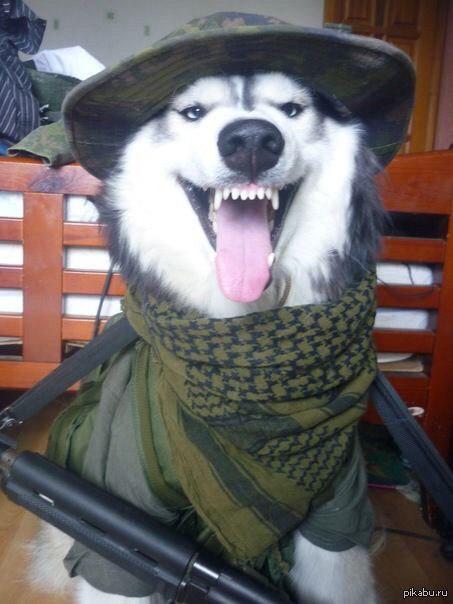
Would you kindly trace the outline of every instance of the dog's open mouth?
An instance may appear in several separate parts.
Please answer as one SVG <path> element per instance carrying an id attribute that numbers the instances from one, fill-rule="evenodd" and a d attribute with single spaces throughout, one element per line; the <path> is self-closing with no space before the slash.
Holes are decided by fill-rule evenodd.
<path id="1" fill-rule="evenodd" d="M 283 223 L 299 183 L 282 187 L 265 187 L 253 184 L 204 190 L 187 181 L 180 181 L 212 246 L 216 251 L 216 266 L 218 283 L 225 296 L 232 300 L 242 302 L 251 302 L 258 299 L 271 281 L 271 267 L 275 259 L 274 250 L 281 232 Z"/>

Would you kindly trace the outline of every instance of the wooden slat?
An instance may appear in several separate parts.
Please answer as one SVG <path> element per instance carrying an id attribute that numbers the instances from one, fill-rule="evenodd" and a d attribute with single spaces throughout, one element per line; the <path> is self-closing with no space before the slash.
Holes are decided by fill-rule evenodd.
<path id="1" fill-rule="evenodd" d="M 0 218 L 0 241 L 22 242 L 23 236 L 23 231 L 22 227 L 23 221 L 19 218 Z"/>
<path id="2" fill-rule="evenodd" d="M 385 329 L 380 329 L 373 332 L 375 342 L 377 349 L 381 352 L 395 352 L 420 353 L 431 354 L 434 348 L 435 334 L 430 330 L 407 330 Z"/>
<path id="3" fill-rule="evenodd" d="M 100 184 L 98 180 L 87 172 L 78 164 L 71 164 L 56 168 L 50 168 L 44 165 L 41 161 L 23 158 L 0 158 L 0 175 L 1 189 L 11 191 L 66 194 L 93 195 L 97 193 Z"/>
<path id="4" fill-rule="evenodd" d="M 388 237 L 383 237 L 382 249 L 379 260 L 384 261 L 421 262 L 428 263 L 443 263 L 445 255 L 446 243 L 443 239 L 418 238 L 414 237 Z"/>
<path id="5" fill-rule="evenodd" d="M 67 294 L 94 295 L 99 295 L 102 291 L 106 277 L 106 272 L 66 270 L 63 272 L 62 293 Z M 22 267 L 12 266 L 0 266 L 0 288 L 22 288 L 23 282 L 23 271 Z M 120 296 L 124 295 L 126 289 L 124 283 L 119 274 L 114 274 L 109 287 L 108 295 L 115 296 Z"/>
<path id="6" fill-rule="evenodd" d="M 66 270 L 63 273 L 63 293 L 68 294 L 101 294 L 105 282 L 106 276 L 106 272 L 97 272 Z M 125 285 L 121 278 L 118 274 L 114 274 L 112 278 L 108 292 L 108 295 L 117 296 L 122 296 L 125 292 Z"/>
<path id="7" fill-rule="evenodd" d="M 102 226 L 97 224 L 92 224 L 69 222 L 64 222 L 63 239 L 64 246 L 102 247 L 106 247 L 106 242 L 102 232 Z"/>
<path id="8" fill-rule="evenodd" d="M 93 334 L 94 319 L 67 317 L 63 317 L 62 322 L 62 339 L 65 341 L 76 340 L 87 341 L 91 339 Z M 106 319 L 101 322 L 102 327 L 106 324 Z"/>
<path id="9" fill-rule="evenodd" d="M 377 288 L 377 299 L 379 307 L 406 308 L 417 308 L 434 309 L 438 308 L 440 296 L 440 287 L 436 285 L 432 286 L 393 285 L 384 285 L 380 284 Z"/>
<path id="10" fill-rule="evenodd" d="M 381 188 L 386 206 L 390 211 L 421 212 L 440 214 L 449 214 L 453 196 L 453 157 L 447 150 L 428 153 L 418 153 L 401 156 L 388 167 L 386 176 L 381 179 Z M 67 194 L 95 195 L 99 188 L 99 181 L 77 164 L 71 164 L 58 168 L 49 168 L 36 160 L 21 158 L 0 158 L 0 181 L 4 190 L 17 191 L 43 192 Z"/>
<path id="11" fill-rule="evenodd" d="M 58 363 L 29 362 L 23 361 L 0 361 L 0 383 L 3 389 L 27 389 L 31 387 L 58 366 Z M 67 391 L 75 391 L 79 388 L 77 383 Z"/>
<path id="12" fill-rule="evenodd" d="M 25 361 L 56 362 L 61 361 L 61 322 L 62 256 L 63 196 L 37 193 L 24 193 L 24 255 L 23 278 L 24 306 L 23 337 L 23 357 Z"/>
<path id="13" fill-rule="evenodd" d="M 18 289 L 22 288 L 23 281 L 22 276 L 22 268 L 15 266 L 0 266 L 0 288 L 7 288 Z"/>
<path id="14" fill-rule="evenodd" d="M 0 314 L 0 336 L 7 337 L 22 337 L 23 333 L 23 320 L 22 315 L 10 314 Z"/>

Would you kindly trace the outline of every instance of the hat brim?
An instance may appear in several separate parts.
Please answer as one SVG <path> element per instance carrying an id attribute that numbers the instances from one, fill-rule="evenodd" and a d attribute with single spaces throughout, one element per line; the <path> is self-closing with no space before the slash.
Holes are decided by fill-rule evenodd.
<path id="1" fill-rule="evenodd" d="M 276 25 L 263 27 L 242 26 L 193 33 L 167 38 L 152 47 L 81 83 L 68 94 L 63 106 L 64 121 L 68 138 L 76 157 L 85 168 L 102 179 L 111 172 L 128 137 L 167 105 L 176 92 L 201 77 L 211 75 L 277 71 L 287 73 L 343 104 L 365 127 L 365 144 L 373 150 L 382 166 L 390 161 L 403 143 L 413 104 L 415 72 L 407 55 L 395 47 L 377 39 L 340 33 L 335 30 Z"/>

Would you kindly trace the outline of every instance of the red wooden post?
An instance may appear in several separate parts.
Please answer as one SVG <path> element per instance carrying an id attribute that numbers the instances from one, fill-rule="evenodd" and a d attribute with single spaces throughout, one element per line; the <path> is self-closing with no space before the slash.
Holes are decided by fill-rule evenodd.
<path id="1" fill-rule="evenodd" d="M 427 411 L 424 426 L 428 434 L 444 457 L 448 456 L 451 451 L 452 443 L 453 409 L 453 318 L 452 314 L 453 308 L 453 215 L 450 213 L 449 222 L 447 252 L 443 269 L 443 276 L 439 306 L 435 349 L 433 354 L 431 376 Z M 452 210 L 453 208 L 453 190 L 452 192 Z"/>
<path id="2" fill-rule="evenodd" d="M 63 251 L 63 194 L 25 193 L 24 198 L 24 222 L 23 226 L 24 240 L 23 289 L 24 301 L 23 324 L 23 361 L 61 362 L 61 326 Z"/>

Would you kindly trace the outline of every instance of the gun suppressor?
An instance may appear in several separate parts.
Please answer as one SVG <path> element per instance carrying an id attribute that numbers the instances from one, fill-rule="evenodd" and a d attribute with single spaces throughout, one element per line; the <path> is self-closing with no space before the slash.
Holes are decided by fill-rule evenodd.
<path id="1" fill-rule="evenodd" d="M 73 538 L 150 585 L 153 590 L 159 585 L 165 584 L 165 593 L 177 604 L 279 604 L 291 602 L 285 595 L 257 582 L 207 552 L 200 551 L 198 544 L 158 522 L 138 508 L 94 486 L 87 481 L 51 462 L 41 455 L 27 451 L 17 455 L 12 449 L 3 450 L 0 446 L 0 471 L 2 479 L 2 489 L 11 500 L 69 535 Z"/>

